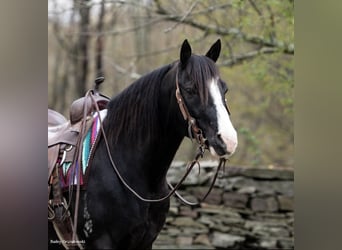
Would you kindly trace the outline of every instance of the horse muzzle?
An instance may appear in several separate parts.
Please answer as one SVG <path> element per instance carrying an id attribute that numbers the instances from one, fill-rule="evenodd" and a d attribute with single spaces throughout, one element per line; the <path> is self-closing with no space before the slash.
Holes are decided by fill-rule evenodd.
<path id="1" fill-rule="evenodd" d="M 225 136 L 219 133 L 218 133 L 214 136 L 209 137 L 206 141 L 206 144 L 209 149 L 210 153 L 215 157 L 222 158 L 227 158 L 234 154 L 238 144 L 237 136 L 236 132 L 229 136 Z"/>

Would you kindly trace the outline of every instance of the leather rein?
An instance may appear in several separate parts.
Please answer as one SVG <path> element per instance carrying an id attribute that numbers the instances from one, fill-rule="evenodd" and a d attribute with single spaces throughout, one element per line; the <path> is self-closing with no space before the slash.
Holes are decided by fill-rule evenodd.
<path id="1" fill-rule="evenodd" d="M 202 158 L 206 149 L 209 149 L 205 144 L 206 139 L 204 137 L 201 129 L 197 126 L 196 121 L 190 114 L 184 102 L 179 88 L 178 77 L 178 71 L 177 69 L 176 78 L 176 90 L 175 94 L 179 107 L 184 119 L 188 122 L 188 133 L 190 138 L 193 139 L 193 134 L 198 144 L 198 151 L 193 161 L 189 162 L 186 168 L 186 171 L 181 179 L 174 187 L 167 181 L 167 183 L 171 190 L 166 196 L 160 198 L 154 199 L 149 199 L 144 197 L 139 194 L 127 183 L 118 170 L 111 155 L 110 149 L 106 134 L 103 127 L 101 119 L 99 119 L 101 132 L 103 136 L 106 149 L 109 159 L 114 170 L 120 180 L 125 187 L 136 197 L 142 201 L 147 202 L 161 202 L 167 199 L 174 194 L 183 202 L 188 205 L 192 206 L 199 205 L 203 201 L 204 201 L 211 191 L 217 178 L 219 171 L 221 167 L 225 167 L 226 159 L 220 158 L 218 166 L 212 182 L 207 192 L 202 199 L 198 202 L 190 202 L 183 198 L 177 191 L 182 184 L 190 173 L 194 166 L 198 166 L 200 170 L 199 158 Z M 95 104 L 96 112 L 100 112 L 99 108 L 93 96 L 90 95 L 94 104 Z"/>

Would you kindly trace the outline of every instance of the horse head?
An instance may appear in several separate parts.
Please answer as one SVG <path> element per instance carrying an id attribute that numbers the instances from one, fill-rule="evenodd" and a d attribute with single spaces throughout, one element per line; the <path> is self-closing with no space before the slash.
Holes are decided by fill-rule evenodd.
<path id="1" fill-rule="evenodd" d="M 215 63 L 220 55 L 221 45 L 221 41 L 217 40 L 204 56 L 193 55 L 189 42 L 185 40 L 182 45 L 180 52 L 180 57 L 177 75 L 177 86 L 186 108 L 186 115 L 182 110 L 185 120 L 187 115 L 195 120 L 196 126 L 200 129 L 204 139 L 205 144 L 209 149 L 213 156 L 226 158 L 235 152 L 238 142 L 237 137 L 237 133 L 232 124 L 230 118 L 230 112 L 227 105 L 227 100 L 225 96 L 228 91 L 227 85 L 221 78 L 217 67 Z"/>

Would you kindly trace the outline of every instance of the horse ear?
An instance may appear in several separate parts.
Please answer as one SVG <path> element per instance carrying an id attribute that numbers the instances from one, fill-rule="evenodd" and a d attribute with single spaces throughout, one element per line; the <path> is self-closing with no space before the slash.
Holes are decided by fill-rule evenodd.
<path id="1" fill-rule="evenodd" d="M 206 52 L 206 56 L 210 58 L 215 62 L 216 62 L 220 54 L 221 48 L 221 41 L 219 38 L 211 47 L 207 53 Z"/>
<path id="2" fill-rule="evenodd" d="M 192 50 L 189 43 L 188 43 L 187 39 L 185 39 L 182 45 L 180 53 L 180 61 L 183 67 L 185 66 L 188 60 L 191 56 L 192 52 Z"/>

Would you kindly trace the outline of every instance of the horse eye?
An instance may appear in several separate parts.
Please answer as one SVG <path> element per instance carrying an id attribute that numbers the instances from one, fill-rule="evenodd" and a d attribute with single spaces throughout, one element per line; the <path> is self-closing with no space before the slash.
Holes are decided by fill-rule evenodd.
<path id="1" fill-rule="evenodd" d="M 230 108 L 229 110 L 227 98 L 224 99 L 225 103 L 225 107 L 229 115 L 231 115 Z"/>
<path id="2" fill-rule="evenodd" d="M 191 86 L 191 82 L 187 82 L 184 87 L 184 89 L 186 92 L 187 93 L 191 95 L 197 94 L 196 93 L 196 88 L 195 86 Z"/>
<path id="3" fill-rule="evenodd" d="M 185 88 L 185 91 L 190 94 L 195 94 L 195 92 L 196 92 L 194 88 L 187 87 L 189 88 Z"/>
<path id="4" fill-rule="evenodd" d="M 220 82 L 222 87 L 223 92 L 225 95 L 228 91 L 228 88 L 226 83 L 225 82 L 221 80 Z"/>

